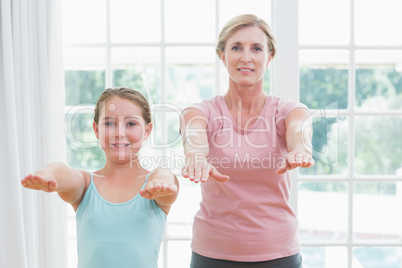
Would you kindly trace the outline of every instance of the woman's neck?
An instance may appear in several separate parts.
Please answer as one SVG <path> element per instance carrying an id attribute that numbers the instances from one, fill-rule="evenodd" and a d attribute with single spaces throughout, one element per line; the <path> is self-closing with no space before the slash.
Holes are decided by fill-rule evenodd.
<path id="1" fill-rule="evenodd" d="M 236 110 L 241 110 L 245 112 L 261 111 L 264 106 L 266 97 L 262 90 L 262 87 L 257 86 L 255 87 L 242 87 L 237 84 L 233 85 L 230 85 L 227 93 L 224 97 L 229 110 L 235 109 Z"/>

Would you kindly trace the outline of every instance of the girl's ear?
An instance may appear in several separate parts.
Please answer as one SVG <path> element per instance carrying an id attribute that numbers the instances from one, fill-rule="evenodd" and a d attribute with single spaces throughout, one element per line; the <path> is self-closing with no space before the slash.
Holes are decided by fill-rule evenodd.
<path id="1" fill-rule="evenodd" d="M 97 122 L 93 122 L 93 129 L 97 139 L 99 139 L 99 132 L 98 127 L 96 123 Z"/>
<path id="2" fill-rule="evenodd" d="M 145 132 L 143 137 L 143 141 L 144 141 L 150 136 L 153 126 L 152 122 L 148 123 L 145 129 Z"/>

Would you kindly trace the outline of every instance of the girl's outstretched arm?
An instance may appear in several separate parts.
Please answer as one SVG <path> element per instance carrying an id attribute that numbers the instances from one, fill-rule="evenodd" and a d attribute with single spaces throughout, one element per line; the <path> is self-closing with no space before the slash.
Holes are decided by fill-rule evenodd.
<path id="1" fill-rule="evenodd" d="M 171 206 L 176 199 L 179 191 L 179 183 L 177 177 L 168 169 L 158 167 L 149 177 L 144 189 L 140 190 L 140 195 L 148 199 L 154 199 L 156 203 L 157 203 L 167 215 Z"/>
<path id="2" fill-rule="evenodd" d="M 25 188 L 37 190 L 41 190 L 47 192 L 57 192 L 64 201 L 72 205 L 75 211 L 85 192 L 85 190 L 88 184 L 87 182 L 89 178 L 87 173 L 85 171 L 73 169 L 62 163 L 52 163 L 44 168 L 26 176 L 21 181 L 21 183 Z"/>

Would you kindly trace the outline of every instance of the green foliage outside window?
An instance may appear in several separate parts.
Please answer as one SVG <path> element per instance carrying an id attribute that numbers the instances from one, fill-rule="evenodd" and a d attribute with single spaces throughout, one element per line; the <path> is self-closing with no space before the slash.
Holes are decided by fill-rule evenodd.
<path id="1" fill-rule="evenodd" d="M 402 167 L 402 143 L 400 137 L 402 130 L 402 118 L 397 116 L 355 116 L 354 128 L 355 152 L 354 158 L 355 168 L 354 173 L 366 175 L 384 174 L 395 175 L 398 169 Z M 356 83 L 355 94 L 356 109 L 367 110 L 402 110 L 402 75 L 393 68 L 389 67 L 381 67 L 379 68 L 362 68 L 356 70 Z M 313 150 L 319 154 L 334 145 L 339 150 L 334 150 L 335 155 L 331 155 L 327 158 L 315 158 L 316 166 L 310 169 L 301 170 L 302 174 L 309 175 L 329 175 L 344 174 L 347 170 L 348 161 L 347 156 L 348 130 L 349 126 L 348 121 L 341 117 L 324 117 L 314 122 Z M 302 68 L 300 74 L 300 90 L 301 102 L 305 103 L 309 108 L 324 111 L 327 105 L 336 101 L 339 109 L 348 109 L 348 75 L 347 70 Z M 391 183 L 387 191 L 389 193 L 395 192 L 395 184 Z M 333 141 L 328 137 L 336 137 Z M 338 144 L 330 144 L 335 142 Z"/>
<path id="2" fill-rule="evenodd" d="M 87 104 L 91 104 L 95 105 L 98 98 L 105 88 L 105 70 L 69 70 L 65 72 L 65 102 L 66 106 L 71 106 Z"/>

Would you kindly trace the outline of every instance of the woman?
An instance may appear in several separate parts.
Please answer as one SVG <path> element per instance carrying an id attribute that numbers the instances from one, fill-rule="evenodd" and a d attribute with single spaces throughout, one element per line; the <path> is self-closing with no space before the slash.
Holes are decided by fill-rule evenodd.
<path id="1" fill-rule="evenodd" d="M 240 15 L 230 20 L 223 28 L 219 36 L 216 52 L 229 73 L 229 87 L 226 94 L 191 106 L 182 111 L 181 126 L 186 163 L 182 171 L 183 176 L 195 182 L 202 182 L 202 202 L 194 220 L 192 247 L 193 252 L 191 264 L 191 268 L 208 267 L 276 267 L 297 268 L 302 267 L 298 241 L 298 222 L 295 214 L 289 206 L 290 177 L 287 171 L 299 167 L 307 168 L 314 165 L 311 143 L 312 134 L 310 113 L 306 106 L 297 102 L 284 100 L 274 96 L 268 96 L 263 93 L 263 79 L 265 71 L 276 52 L 275 39 L 267 23 L 254 15 Z"/>

